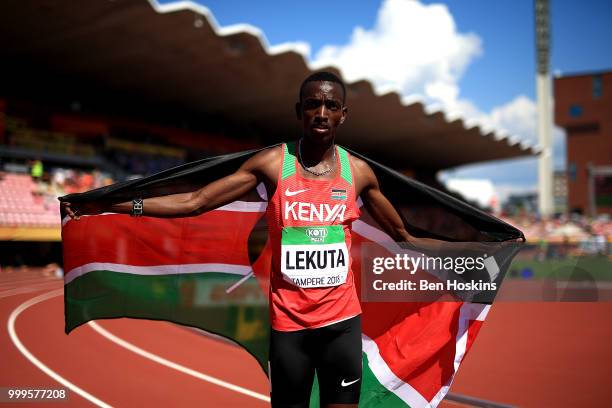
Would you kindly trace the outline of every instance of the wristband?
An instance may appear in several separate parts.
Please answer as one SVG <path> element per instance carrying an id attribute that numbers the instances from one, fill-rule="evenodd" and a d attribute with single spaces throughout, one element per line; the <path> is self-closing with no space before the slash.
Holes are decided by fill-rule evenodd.
<path id="1" fill-rule="evenodd" d="M 132 202 L 132 208 L 131 213 L 130 215 L 134 217 L 142 216 L 143 214 L 144 207 L 142 198 L 137 198 L 139 199 L 133 199 Z"/>

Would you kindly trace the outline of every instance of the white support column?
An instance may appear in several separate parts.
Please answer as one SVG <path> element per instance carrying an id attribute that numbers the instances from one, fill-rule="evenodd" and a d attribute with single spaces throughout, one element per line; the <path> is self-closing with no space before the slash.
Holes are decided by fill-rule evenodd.
<path id="1" fill-rule="evenodd" d="M 553 152 L 552 133 L 551 96 L 551 80 L 549 75 L 538 73 L 536 81 L 537 89 L 537 103 L 538 131 L 539 143 L 542 149 L 538 162 L 538 194 L 539 212 L 541 216 L 547 218 L 553 215 L 554 210 L 553 189 Z"/>
<path id="2" fill-rule="evenodd" d="M 536 85 L 537 97 L 538 137 L 542 151 L 540 155 L 538 166 L 538 200 L 539 212 L 542 217 L 547 218 L 554 214 L 553 185 L 553 154 L 552 131 L 551 90 L 551 80 L 549 70 L 550 39 L 549 0 L 534 0 L 535 12 L 535 22 L 537 70 Z"/>

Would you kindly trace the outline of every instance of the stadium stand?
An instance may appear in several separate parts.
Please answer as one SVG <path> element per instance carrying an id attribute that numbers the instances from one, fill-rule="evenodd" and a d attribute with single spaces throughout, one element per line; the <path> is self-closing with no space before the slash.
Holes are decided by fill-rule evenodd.
<path id="1" fill-rule="evenodd" d="M 29 174 L 17 174 L 5 173 L 0 176 L 0 226 L 14 227 L 19 226 L 51 228 L 59 228 L 60 222 L 58 215 L 59 211 L 59 202 L 56 200 L 50 200 L 51 196 L 44 194 L 38 194 L 39 187 Z"/>
<path id="2" fill-rule="evenodd" d="M 516 226 L 524 232 L 528 242 L 533 243 L 537 243 L 546 242 L 555 245 L 571 245 L 576 249 L 576 254 L 600 253 L 612 255 L 612 220 L 607 216 L 601 216 L 595 219 L 585 216 L 575 215 L 571 217 L 562 216 L 556 219 L 543 221 L 531 216 L 502 217 L 502 219 Z"/>

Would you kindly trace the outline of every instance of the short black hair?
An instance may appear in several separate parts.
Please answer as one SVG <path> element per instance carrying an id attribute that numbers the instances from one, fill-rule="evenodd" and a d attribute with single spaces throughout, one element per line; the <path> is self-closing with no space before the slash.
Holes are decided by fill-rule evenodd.
<path id="1" fill-rule="evenodd" d="M 346 95 L 346 88 L 344 82 L 336 75 L 330 72 L 326 71 L 320 71 L 312 74 L 307 77 L 302 83 L 300 87 L 299 96 L 299 101 L 301 101 L 303 96 L 303 91 L 306 85 L 310 82 L 331 82 L 338 83 L 341 87 L 343 92 L 342 99 L 343 104 L 345 103 Z"/>

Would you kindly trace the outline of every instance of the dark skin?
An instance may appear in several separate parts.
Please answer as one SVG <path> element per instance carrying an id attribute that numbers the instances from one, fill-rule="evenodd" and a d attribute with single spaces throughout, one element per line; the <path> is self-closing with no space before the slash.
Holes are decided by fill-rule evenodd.
<path id="1" fill-rule="evenodd" d="M 276 190 L 278 172 L 282 158 L 282 146 L 277 146 L 259 152 L 246 161 L 236 172 L 213 182 L 194 192 L 144 199 L 144 215 L 164 217 L 194 216 L 214 209 L 234 201 L 263 182 L 270 193 Z M 333 159 L 334 142 L 337 130 L 347 118 L 348 109 L 344 102 L 344 94 L 341 86 L 335 82 L 320 81 L 307 83 L 303 91 L 301 100 L 295 105 L 297 119 L 302 122 L 302 163 L 312 171 L 320 173 L 332 167 L 331 172 L 322 176 L 316 176 L 299 167 L 300 175 L 305 178 L 318 179 L 333 179 L 338 170 Z M 439 247 L 441 242 L 433 239 L 413 237 L 407 232 L 399 215 L 391 203 L 381 192 L 378 181 L 371 167 L 364 161 L 354 156 L 350 156 L 354 171 L 356 193 L 360 196 L 368 211 L 386 232 L 396 241 L 408 241 L 420 247 L 434 249 Z M 105 211 L 130 214 L 132 202 L 115 204 L 105 208 L 99 205 L 84 205 L 79 207 L 64 201 L 62 205 L 68 215 L 78 220 L 81 214 L 97 214 Z M 328 404 L 325 408 L 340 408 L 357 407 L 357 404 Z"/>

